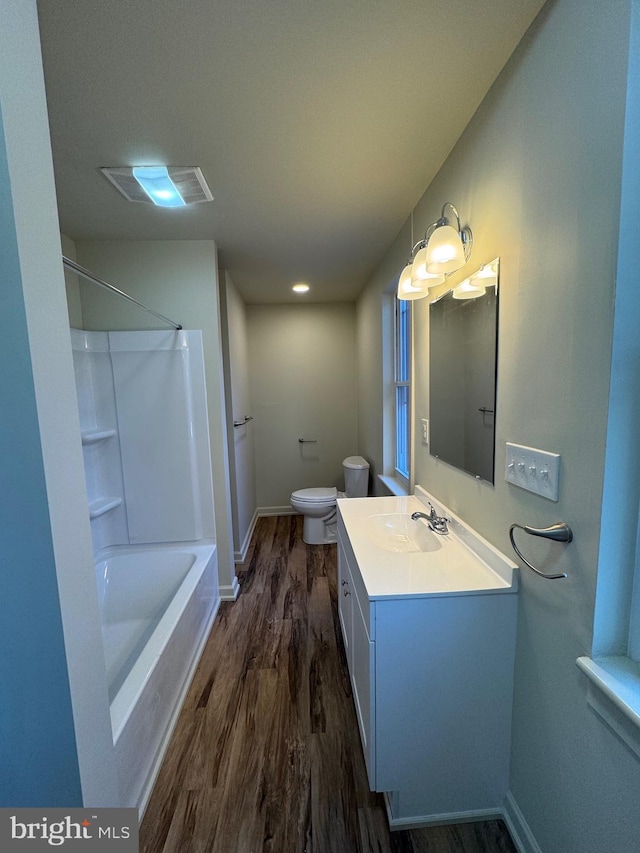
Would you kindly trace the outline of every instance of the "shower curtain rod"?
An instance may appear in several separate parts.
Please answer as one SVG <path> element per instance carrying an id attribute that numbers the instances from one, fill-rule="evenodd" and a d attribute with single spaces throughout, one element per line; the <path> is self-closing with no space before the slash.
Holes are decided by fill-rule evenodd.
<path id="1" fill-rule="evenodd" d="M 62 258 L 63 264 L 66 268 L 93 283 L 113 292 L 118 295 L 135 304 L 150 314 L 171 326 L 176 330 L 182 330 L 182 325 L 151 309 L 133 297 L 103 280 L 97 277 L 74 261 L 69 259 L 63 255 Z"/>

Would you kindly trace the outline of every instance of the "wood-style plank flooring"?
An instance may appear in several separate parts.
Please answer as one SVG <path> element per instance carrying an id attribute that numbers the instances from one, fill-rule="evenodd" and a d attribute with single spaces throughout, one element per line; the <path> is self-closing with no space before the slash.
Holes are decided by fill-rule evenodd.
<path id="1" fill-rule="evenodd" d="M 185 702 L 141 826 L 140 849 L 146 853 L 382 853 L 515 853 L 515 848 L 501 820 L 390 833 L 381 796 L 369 791 L 338 620 L 336 590 L 336 546 L 306 546 L 302 541 L 302 519 L 299 515 L 259 519 L 246 561 L 238 570 L 241 592 L 236 602 L 223 602 Z"/>

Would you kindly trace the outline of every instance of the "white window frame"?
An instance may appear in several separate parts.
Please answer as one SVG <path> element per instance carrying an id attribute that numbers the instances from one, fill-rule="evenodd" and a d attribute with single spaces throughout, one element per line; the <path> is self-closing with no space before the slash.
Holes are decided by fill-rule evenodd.
<path id="1" fill-rule="evenodd" d="M 393 358 L 394 427 L 393 460 L 394 475 L 408 491 L 410 485 L 411 457 L 412 367 L 412 313 L 410 301 L 400 300 L 394 294 L 394 335 Z M 399 403 L 400 398 L 405 402 Z"/>

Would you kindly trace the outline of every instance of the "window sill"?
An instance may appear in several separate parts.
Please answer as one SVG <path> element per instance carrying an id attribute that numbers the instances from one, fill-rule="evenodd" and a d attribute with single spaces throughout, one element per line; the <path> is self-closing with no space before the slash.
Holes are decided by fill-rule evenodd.
<path id="1" fill-rule="evenodd" d="M 640 665 L 625 656 L 598 657 L 594 659 L 585 656 L 577 659 L 576 663 L 590 680 L 587 700 L 590 705 L 636 754 L 640 757 Z"/>
<path id="2" fill-rule="evenodd" d="M 387 475 L 378 475 L 378 478 L 385 488 L 391 495 L 400 496 L 405 496 L 409 495 L 409 490 L 407 485 L 395 477 Z"/>

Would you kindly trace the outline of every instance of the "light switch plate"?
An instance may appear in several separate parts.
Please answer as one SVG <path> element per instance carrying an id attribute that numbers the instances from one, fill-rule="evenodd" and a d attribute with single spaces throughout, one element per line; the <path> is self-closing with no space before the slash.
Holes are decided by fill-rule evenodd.
<path id="1" fill-rule="evenodd" d="M 429 444 L 429 423 L 428 419 L 421 419 L 422 442 L 425 446 Z"/>
<path id="2" fill-rule="evenodd" d="M 525 446 L 506 442 L 505 480 L 510 483 L 554 501 L 558 501 L 560 455 Z"/>

